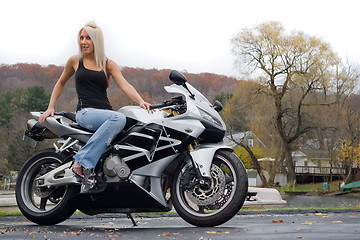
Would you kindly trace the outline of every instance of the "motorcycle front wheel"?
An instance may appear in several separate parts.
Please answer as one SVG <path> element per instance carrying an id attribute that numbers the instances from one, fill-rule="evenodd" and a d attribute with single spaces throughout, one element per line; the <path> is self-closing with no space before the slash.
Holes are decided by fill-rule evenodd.
<path id="1" fill-rule="evenodd" d="M 236 215 L 242 206 L 246 198 L 248 189 L 248 180 L 246 170 L 242 162 L 234 153 L 223 150 L 218 150 L 212 160 L 211 173 L 211 179 L 206 179 L 205 184 L 198 181 L 192 164 L 185 164 L 176 171 L 171 190 L 171 196 L 174 207 L 177 212 L 184 220 L 193 225 L 201 227 L 210 227 L 220 225 L 226 222 Z"/>
<path id="2" fill-rule="evenodd" d="M 26 218 L 35 223 L 42 225 L 51 225 L 59 223 L 67 219 L 75 212 L 76 208 L 67 203 L 69 198 L 78 192 L 75 186 L 68 185 L 68 186 L 51 187 L 47 188 L 43 187 L 41 188 L 37 186 L 36 179 L 61 165 L 67 158 L 61 154 L 56 153 L 54 149 L 46 149 L 29 158 L 22 168 L 20 172 L 17 180 L 15 193 L 18 206 L 20 210 Z"/>

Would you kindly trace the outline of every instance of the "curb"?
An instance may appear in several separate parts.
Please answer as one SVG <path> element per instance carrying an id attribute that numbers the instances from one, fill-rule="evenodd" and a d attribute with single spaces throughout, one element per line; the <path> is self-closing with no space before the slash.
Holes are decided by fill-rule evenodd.
<path id="1" fill-rule="evenodd" d="M 0 194 L 0 212 L 11 213 L 15 213 L 20 212 L 19 208 L 18 208 L 15 196 L 15 191 L 1 191 Z"/>

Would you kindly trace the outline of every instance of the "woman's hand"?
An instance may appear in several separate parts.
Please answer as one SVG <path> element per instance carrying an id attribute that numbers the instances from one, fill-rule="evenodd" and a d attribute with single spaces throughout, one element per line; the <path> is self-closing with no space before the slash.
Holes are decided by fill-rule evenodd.
<path id="1" fill-rule="evenodd" d="M 143 101 L 139 104 L 141 106 L 139 107 L 146 109 L 149 113 L 151 110 L 151 112 L 155 111 L 150 109 L 151 104 L 147 102 Z"/>
<path id="2" fill-rule="evenodd" d="M 45 121 L 47 117 L 51 116 L 52 117 L 54 116 L 55 110 L 53 109 L 48 109 L 43 113 L 41 114 L 39 118 L 39 122 L 41 123 Z"/>

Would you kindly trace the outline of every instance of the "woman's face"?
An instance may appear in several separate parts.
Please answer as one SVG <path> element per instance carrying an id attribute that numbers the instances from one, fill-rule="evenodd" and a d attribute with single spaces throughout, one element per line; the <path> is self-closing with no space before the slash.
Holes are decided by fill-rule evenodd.
<path id="1" fill-rule="evenodd" d="M 79 39 L 81 49 L 83 54 L 85 55 L 89 54 L 93 54 L 94 52 L 94 45 L 90 37 L 84 29 L 83 28 L 80 32 Z"/>

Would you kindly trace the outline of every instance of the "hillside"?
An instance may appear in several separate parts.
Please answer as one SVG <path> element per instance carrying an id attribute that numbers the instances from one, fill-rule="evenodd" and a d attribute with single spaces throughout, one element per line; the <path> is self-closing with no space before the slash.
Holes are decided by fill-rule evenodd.
<path id="1" fill-rule="evenodd" d="M 12 65 L 0 65 L 0 94 L 7 90 L 13 90 L 20 87 L 27 87 L 35 85 L 44 86 L 47 92 L 51 92 L 52 88 L 63 71 L 63 67 L 54 65 L 42 66 L 38 64 L 26 64 L 21 63 Z M 156 69 L 147 69 L 123 67 L 122 72 L 124 76 L 138 91 L 144 98 L 153 103 L 163 101 L 167 96 L 163 87 L 172 84 L 168 78 L 171 70 L 167 69 L 160 70 Z M 212 101 L 217 94 L 233 92 L 237 83 L 235 78 L 209 73 L 191 74 L 193 73 L 184 73 L 190 83 Z M 74 109 L 77 102 L 74 81 L 73 77 L 66 86 L 58 105 L 61 106 L 61 110 L 70 110 Z M 125 97 L 113 81 L 111 81 L 110 86 L 108 90 L 109 98 L 115 108 L 132 103 Z"/>

